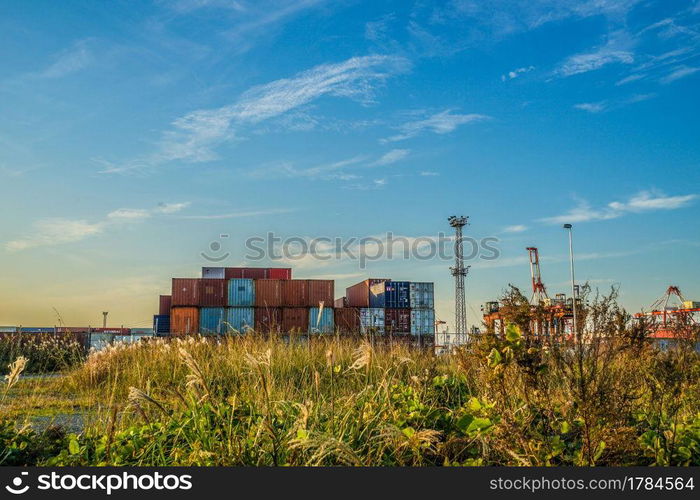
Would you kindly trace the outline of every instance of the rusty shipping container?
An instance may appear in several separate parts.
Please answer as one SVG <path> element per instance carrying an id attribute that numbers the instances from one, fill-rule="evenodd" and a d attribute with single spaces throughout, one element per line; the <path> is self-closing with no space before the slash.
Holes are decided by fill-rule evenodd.
<path id="1" fill-rule="evenodd" d="M 159 311 L 158 315 L 170 315 L 170 309 L 172 306 L 172 295 L 159 295 Z"/>
<path id="2" fill-rule="evenodd" d="M 360 312 L 359 308 L 344 307 L 335 309 L 335 325 L 341 334 L 357 334 L 361 332 L 360 316 Z"/>
<path id="3" fill-rule="evenodd" d="M 334 308 L 338 309 L 339 308 L 347 307 L 347 301 L 346 297 L 342 297 L 337 299 L 334 301 Z"/>
<path id="4" fill-rule="evenodd" d="M 255 328 L 256 332 L 261 333 L 279 332 L 281 325 L 282 309 L 277 307 L 256 307 L 254 312 Z"/>
<path id="5" fill-rule="evenodd" d="M 411 332 L 411 310 L 407 308 L 385 308 L 385 329 L 386 333 L 397 334 L 407 334 Z"/>
<path id="6" fill-rule="evenodd" d="M 199 327 L 199 309 L 196 307 L 172 307 L 170 315 L 170 329 L 173 334 L 181 335 L 198 333 Z"/>
<path id="7" fill-rule="evenodd" d="M 384 307 L 384 283 L 390 279 L 379 279 L 375 278 L 365 280 L 346 289 L 347 307 L 373 308 Z"/>
<path id="8" fill-rule="evenodd" d="M 292 307 L 286 307 L 282 309 L 282 320 L 281 324 L 282 328 L 282 332 L 288 333 L 294 331 L 300 331 L 304 333 L 307 331 L 308 327 L 309 315 L 308 308 L 302 307 L 290 308 Z"/>
<path id="9" fill-rule="evenodd" d="M 227 288 L 227 280 L 223 279 L 201 279 L 199 283 L 200 284 L 199 301 L 199 305 L 205 307 L 222 307 L 226 306 L 228 293 Z"/>
<path id="10" fill-rule="evenodd" d="M 282 300 L 282 306 L 287 307 L 304 307 L 308 305 L 308 280 L 281 280 Z"/>
<path id="11" fill-rule="evenodd" d="M 255 307 L 278 307 L 282 306 L 281 280 L 263 279 L 257 279 L 254 281 L 255 285 Z"/>
<path id="12" fill-rule="evenodd" d="M 311 307 L 319 307 L 320 302 L 323 302 L 324 306 L 328 308 L 332 307 L 334 300 L 334 280 L 307 280 L 308 294 L 308 301 L 307 305 Z"/>
<path id="13" fill-rule="evenodd" d="M 275 268 L 253 267 L 228 267 L 224 269 L 224 277 L 227 279 L 245 278 L 252 279 L 291 279 L 292 272 L 291 268 Z"/>
<path id="14" fill-rule="evenodd" d="M 200 287 L 199 283 L 200 279 L 184 278 L 172 278 L 172 306 L 198 306 L 200 302 L 199 297 Z"/>

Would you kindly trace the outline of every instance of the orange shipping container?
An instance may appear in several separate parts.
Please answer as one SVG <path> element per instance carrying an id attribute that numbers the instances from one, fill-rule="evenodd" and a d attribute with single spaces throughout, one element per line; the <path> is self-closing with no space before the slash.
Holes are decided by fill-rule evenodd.
<path id="1" fill-rule="evenodd" d="M 335 300 L 334 303 L 334 308 L 341 308 L 346 307 L 346 297 L 342 297 L 340 298 Z"/>
<path id="2" fill-rule="evenodd" d="M 373 303 L 372 298 L 371 287 L 389 280 L 387 279 L 367 279 L 346 289 L 347 307 L 359 307 L 363 308 L 376 307 L 384 307 L 383 298 L 382 299 L 382 303 Z"/>
<path id="3" fill-rule="evenodd" d="M 308 301 L 307 305 L 311 307 L 319 307 L 319 303 L 323 302 L 326 307 L 332 307 L 334 300 L 334 280 L 308 280 Z"/>
<path id="4" fill-rule="evenodd" d="M 263 333 L 278 332 L 281 325 L 281 308 L 271 307 L 260 307 L 255 309 L 254 316 L 256 332 Z"/>
<path id="5" fill-rule="evenodd" d="M 172 278 L 172 306 L 199 306 L 199 292 L 200 290 L 199 279 L 183 278 Z"/>
<path id="6" fill-rule="evenodd" d="M 255 291 L 255 307 L 278 307 L 282 306 L 281 280 L 265 279 L 258 279 L 254 281 Z"/>
<path id="7" fill-rule="evenodd" d="M 335 309 L 335 327 L 342 334 L 358 334 L 361 330 L 359 308 L 344 307 Z"/>
<path id="8" fill-rule="evenodd" d="M 282 305 L 285 307 L 303 307 L 308 305 L 308 294 L 307 292 L 308 288 L 307 284 L 308 284 L 307 280 L 281 280 L 282 300 Z"/>
<path id="9" fill-rule="evenodd" d="M 301 332 L 306 333 L 308 329 L 309 315 L 308 308 L 302 308 L 282 308 L 282 331 L 286 333 L 295 330 L 301 330 Z"/>
<path id="10" fill-rule="evenodd" d="M 199 309 L 195 307 L 173 307 L 170 312 L 171 330 L 172 333 L 181 335 L 198 333 L 199 329 Z"/>

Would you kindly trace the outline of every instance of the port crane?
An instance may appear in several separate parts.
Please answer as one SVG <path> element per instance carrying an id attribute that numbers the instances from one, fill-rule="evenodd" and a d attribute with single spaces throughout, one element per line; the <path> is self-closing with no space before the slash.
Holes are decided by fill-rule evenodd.
<path id="1" fill-rule="evenodd" d="M 527 247 L 526 250 L 528 251 L 530 264 L 532 287 L 532 294 L 530 302 L 533 305 L 540 305 L 548 302 L 548 297 L 545 285 L 542 281 L 540 266 L 538 249 L 535 247 Z"/>
<path id="2" fill-rule="evenodd" d="M 654 330 L 650 336 L 653 338 L 673 338 L 678 331 L 678 327 L 689 326 L 697 326 L 698 324 L 693 314 L 700 312 L 700 303 L 685 300 L 678 286 L 672 285 L 667 288 L 666 292 L 651 305 L 649 311 L 641 312 L 634 315 L 637 318 L 649 317 L 655 320 Z"/>

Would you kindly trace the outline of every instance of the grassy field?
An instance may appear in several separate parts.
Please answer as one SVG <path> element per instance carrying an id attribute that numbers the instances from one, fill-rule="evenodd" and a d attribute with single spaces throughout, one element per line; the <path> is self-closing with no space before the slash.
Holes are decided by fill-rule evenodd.
<path id="1" fill-rule="evenodd" d="M 518 316 L 522 304 L 512 303 L 512 322 L 503 338 L 488 334 L 450 355 L 440 356 L 403 345 L 372 344 L 367 340 L 328 336 L 305 343 L 255 336 L 216 339 L 194 338 L 150 341 L 109 347 L 53 378 L 13 378 L 12 370 L 0 394 L 0 464 L 113 465 L 371 465 L 394 466 L 499 465 L 700 465 L 700 359 L 690 344 L 663 353 L 644 340 L 644 331 L 624 320 L 624 313 L 610 299 L 600 299 L 587 308 L 586 328 L 577 339 L 540 339 L 528 332 L 528 322 Z M 78 415 L 80 432 L 69 430 Z M 61 425 L 45 425 L 52 415 Z"/>

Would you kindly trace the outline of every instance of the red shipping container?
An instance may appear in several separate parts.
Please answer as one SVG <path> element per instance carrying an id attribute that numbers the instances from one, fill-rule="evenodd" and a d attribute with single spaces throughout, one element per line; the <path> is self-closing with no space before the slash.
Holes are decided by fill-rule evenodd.
<path id="1" fill-rule="evenodd" d="M 172 333 L 180 335 L 198 333 L 199 329 L 199 309 L 195 307 L 173 307 L 170 312 L 170 325 Z"/>
<path id="2" fill-rule="evenodd" d="M 364 308 L 373 307 L 370 303 L 370 289 L 373 285 L 387 281 L 390 281 L 387 279 L 367 279 L 346 289 L 347 307 L 359 307 Z"/>
<path id="3" fill-rule="evenodd" d="M 340 298 L 335 300 L 334 303 L 334 308 L 340 308 L 347 307 L 347 302 L 346 297 L 342 297 Z"/>
<path id="4" fill-rule="evenodd" d="M 206 307 L 223 307 L 227 305 L 227 280 L 223 279 L 209 279 L 201 279 L 199 283 L 200 287 L 199 298 L 199 303 L 198 305 Z"/>
<path id="5" fill-rule="evenodd" d="M 282 305 L 284 307 L 304 307 L 308 305 L 308 284 L 307 280 L 292 280 L 286 279 L 281 281 Z"/>
<path id="6" fill-rule="evenodd" d="M 335 328 L 342 334 L 357 334 L 361 332 L 360 315 L 359 308 L 343 307 L 345 308 L 335 309 L 334 313 L 335 315 Z"/>
<path id="7" fill-rule="evenodd" d="M 309 308 L 282 308 L 282 331 L 286 333 L 294 331 L 299 331 L 306 333 L 308 329 L 309 317 Z"/>
<path id="8" fill-rule="evenodd" d="M 289 280 L 292 279 L 292 268 L 269 268 L 268 278 L 273 279 Z"/>
<path id="9" fill-rule="evenodd" d="M 172 306 L 199 306 L 199 296 L 200 288 L 199 283 L 200 279 L 182 278 L 172 278 Z"/>
<path id="10" fill-rule="evenodd" d="M 263 279 L 256 279 L 254 283 L 255 289 L 255 307 L 282 307 L 281 280 Z"/>
<path id="11" fill-rule="evenodd" d="M 225 279 L 232 279 L 236 278 L 240 279 L 242 278 L 253 279 L 265 279 L 269 278 L 269 273 L 268 268 L 242 267 L 226 267 L 225 270 Z"/>
<path id="12" fill-rule="evenodd" d="M 411 324 L 410 317 L 411 319 L 410 309 L 406 308 L 387 308 L 385 311 L 385 329 L 386 333 L 395 333 L 399 334 L 406 333 L 410 333 L 411 329 Z"/>
<path id="13" fill-rule="evenodd" d="M 255 309 L 254 316 L 256 333 L 271 333 L 279 332 L 281 324 L 282 310 L 281 308 L 271 307 L 260 307 Z"/>
<path id="14" fill-rule="evenodd" d="M 252 267 L 228 267 L 224 270 L 226 279 L 242 278 L 255 279 L 291 279 L 292 272 L 291 268 L 274 268 Z"/>
<path id="15" fill-rule="evenodd" d="M 170 315 L 170 309 L 172 305 L 172 295 L 160 295 L 159 300 L 159 315 Z"/>
<path id="16" fill-rule="evenodd" d="M 334 301 L 334 280 L 308 280 L 308 301 L 307 305 L 311 307 L 319 307 L 319 303 L 323 302 L 325 307 L 331 307 Z"/>

